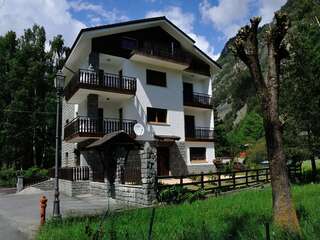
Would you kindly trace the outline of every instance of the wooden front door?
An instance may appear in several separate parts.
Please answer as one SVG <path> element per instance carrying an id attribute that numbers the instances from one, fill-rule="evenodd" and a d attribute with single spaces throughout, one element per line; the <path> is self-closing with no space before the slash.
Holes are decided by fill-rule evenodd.
<path id="1" fill-rule="evenodd" d="M 158 147 L 157 150 L 157 175 L 160 176 L 168 176 L 169 174 L 169 148 L 167 147 Z"/>
<path id="2" fill-rule="evenodd" d="M 193 138 L 195 134 L 195 120 L 194 116 L 189 115 L 185 115 L 185 132 L 186 138 Z"/>

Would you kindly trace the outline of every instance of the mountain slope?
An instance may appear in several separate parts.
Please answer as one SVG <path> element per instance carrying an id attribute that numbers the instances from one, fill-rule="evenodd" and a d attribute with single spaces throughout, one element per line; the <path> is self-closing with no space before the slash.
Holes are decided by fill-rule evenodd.
<path id="1" fill-rule="evenodd" d="M 219 64 L 221 64 L 223 69 L 215 76 L 214 89 L 215 102 L 218 114 L 218 118 L 223 119 L 227 130 L 230 131 L 236 127 L 248 112 L 260 112 L 260 106 L 255 95 L 255 89 L 249 73 L 244 64 L 239 59 L 235 58 L 230 48 L 234 40 L 232 37 L 226 44 L 218 61 Z M 290 34 L 294 34 L 296 30 L 295 25 L 300 21 L 310 22 L 310 23 L 315 21 L 315 16 L 320 16 L 319 1 L 311 0 L 288 0 L 281 10 L 287 12 L 292 23 Z M 262 69 L 264 70 L 266 66 L 266 60 L 267 50 L 264 41 L 264 35 L 269 25 L 265 25 L 259 29 L 259 45 Z"/>

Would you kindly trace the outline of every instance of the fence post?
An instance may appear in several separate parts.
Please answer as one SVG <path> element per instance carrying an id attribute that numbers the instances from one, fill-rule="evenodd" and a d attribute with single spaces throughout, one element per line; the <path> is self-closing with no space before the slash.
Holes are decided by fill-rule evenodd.
<path id="1" fill-rule="evenodd" d="M 270 181 L 269 180 L 268 178 L 269 172 L 269 171 L 270 170 L 266 169 L 266 182 Z"/>
<path id="2" fill-rule="evenodd" d="M 201 172 L 201 188 L 203 191 L 204 187 L 204 174 L 205 173 Z"/>
<path id="3" fill-rule="evenodd" d="M 148 240 L 152 240 L 152 231 L 154 219 L 155 212 L 155 208 L 153 207 L 152 209 L 150 221 L 149 226 L 148 236 Z"/>
<path id="4" fill-rule="evenodd" d="M 221 188 L 221 175 L 222 174 L 218 173 L 218 185 L 219 191 Z"/>
<path id="5" fill-rule="evenodd" d="M 235 189 L 236 185 L 236 173 L 234 172 L 232 173 L 233 183 L 233 189 Z"/>
<path id="6" fill-rule="evenodd" d="M 258 184 L 259 182 L 259 170 L 256 170 L 256 180 Z"/>
<path id="7" fill-rule="evenodd" d="M 180 185 L 182 188 L 183 184 L 183 176 L 180 176 Z"/>
<path id="8" fill-rule="evenodd" d="M 248 170 L 246 170 L 246 186 L 248 186 Z"/>
<path id="9" fill-rule="evenodd" d="M 266 240 L 270 240 L 270 231 L 269 224 L 267 221 L 265 224 L 266 236 Z"/>

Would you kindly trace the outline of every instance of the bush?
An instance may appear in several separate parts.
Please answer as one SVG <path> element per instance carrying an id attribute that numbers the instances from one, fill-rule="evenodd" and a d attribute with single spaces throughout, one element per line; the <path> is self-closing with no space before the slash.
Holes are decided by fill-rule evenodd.
<path id="1" fill-rule="evenodd" d="M 35 177 L 39 177 L 39 178 L 43 177 L 47 177 L 48 175 L 48 171 L 47 169 L 43 169 L 36 167 L 32 167 L 26 170 L 23 170 L 19 172 L 20 174 L 21 175 L 27 178 Z"/>
<path id="2" fill-rule="evenodd" d="M 1 168 L 0 175 L 0 186 L 10 187 L 15 186 L 16 182 L 17 174 L 16 175 L 16 170 L 13 168 Z"/>
<path id="3" fill-rule="evenodd" d="M 176 185 L 172 186 L 172 187 L 162 190 L 159 195 L 159 200 L 160 202 L 164 202 L 168 204 L 177 204 L 185 202 L 187 202 L 191 203 L 197 200 L 201 200 L 206 198 L 205 195 L 205 191 L 200 189 L 195 192 L 191 192 L 186 188 Z"/>

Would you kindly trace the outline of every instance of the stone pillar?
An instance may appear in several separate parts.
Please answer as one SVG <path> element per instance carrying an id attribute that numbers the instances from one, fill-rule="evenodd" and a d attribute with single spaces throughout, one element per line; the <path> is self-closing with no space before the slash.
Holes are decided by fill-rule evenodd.
<path id="1" fill-rule="evenodd" d="M 23 190 L 23 176 L 18 176 L 17 179 L 17 185 L 16 183 L 17 192 L 19 192 Z"/>
<path id="2" fill-rule="evenodd" d="M 87 97 L 87 116 L 92 118 L 96 118 L 97 120 L 98 114 L 98 95 L 94 94 L 89 94 Z"/>
<path id="3" fill-rule="evenodd" d="M 156 198 L 155 180 L 157 173 L 157 167 L 156 160 L 157 152 L 155 147 L 151 146 L 149 142 L 145 142 L 143 150 L 140 150 L 141 162 L 142 187 L 144 192 L 144 205 L 152 205 Z"/>

